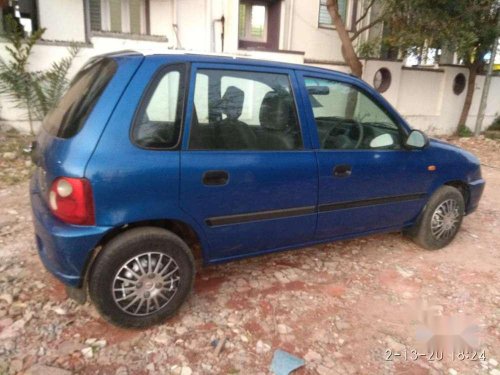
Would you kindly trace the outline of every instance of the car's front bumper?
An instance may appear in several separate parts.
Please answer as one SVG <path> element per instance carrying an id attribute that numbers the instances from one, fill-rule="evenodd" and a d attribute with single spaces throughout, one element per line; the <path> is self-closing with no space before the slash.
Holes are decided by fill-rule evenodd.
<path id="1" fill-rule="evenodd" d="M 481 178 L 471 182 L 468 185 L 469 197 L 466 208 L 466 215 L 467 215 L 473 212 L 477 209 L 479 202 L 484 190 L 485 185 L 485 181 Z"/>
<path id="2" fill-rule="evenodd" d="M 82 283 L 86 264 L 92 251 L 97 245 L 107 231 L 112 229 L 108 227 L 68 225 L 53 216 L 39 193 L 36 189 L 32 180 L 30 188 L 30 193 L 36 242 L 41 260 L 46 268 L 61 281 L 66 284 L 73 287 L 79 287 Z"/>

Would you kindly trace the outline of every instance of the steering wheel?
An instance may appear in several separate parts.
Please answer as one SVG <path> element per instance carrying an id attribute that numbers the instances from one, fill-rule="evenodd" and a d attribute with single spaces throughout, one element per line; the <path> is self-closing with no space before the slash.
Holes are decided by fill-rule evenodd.
<path id="1" fill-rule="evenodd" d="M 364 128 L 362 124 L 358 122 L 354 122 L 354 124 L 350 123 L 350 126 L 356 125 L 358 129 L 358 137 L 353 146 L 353 139 L 349 135 L 351 128 L 346 126 L 338 127 L 340 126 L 334 126 L 330 131 L 324 141 L 323 147 L 329 149 L 357 149 L 360 147 L 364 137 Z M 333 143 L 333 146 L 328 144 Z"/>

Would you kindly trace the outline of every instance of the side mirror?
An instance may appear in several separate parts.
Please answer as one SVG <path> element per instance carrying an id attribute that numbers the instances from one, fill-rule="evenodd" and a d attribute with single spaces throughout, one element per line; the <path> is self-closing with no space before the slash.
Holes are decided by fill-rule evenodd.
<path id="1" fill-rule="evenodd" d="M 422 149 L 426 147 L 428 145 L 429 141 L 427 136 L 422 131 L 418 130 L 412 130 L 407 138 L 405 142 L 405 146 L 410 149 Z"/>
<path id="2" fill-rule="evenodd" d="M 371 140 L 370 145 L 371 148 L 380 148 L 392 146 L 394 144 L 394 140 L 390 134 L 381 134 Z"/>

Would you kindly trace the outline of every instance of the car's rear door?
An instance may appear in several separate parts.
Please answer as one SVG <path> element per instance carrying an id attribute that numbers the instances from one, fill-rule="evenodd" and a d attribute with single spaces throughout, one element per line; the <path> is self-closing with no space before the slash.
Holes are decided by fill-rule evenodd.
<path id="1" fill-rule="evenodd" d="M 297 83 L 292 70 L 251 66 L 205 63 L 192 64 L 189 97 L 186 113 L 184 135 L 181 156 L 181 183 L 180 194 L 181 206 L 203 229 L 210 245 L 209 260 L 213 261 L 276 249 L 311 240 L 314 234 L 317 216 L 315 208 L 317 203 L 317 166 L 315 154 L 310 148 L 310 141 L 302 126 L 305 122 L 304 115 L 297 110 L 296 99 Z"/>
<path id="2" fill-rule="evenodd" d="M 402 146 L 406 130 L 394 112 L 382 102 L 382 98 L 348 77 L 326 74 L 312 74 L 298 73 L 303 95 L 310 103 L 306 108 L 312 131 L 312 141 L 317 149 L 319 173 L 318 222 L 315 238 L 318 240 L 393 228 L 401 228 L 415 219 L 426 201 L 426 195 L 432 180 L 432 171 L 428 170 L 424 154 L 426 150 L 407 150 Z"/>

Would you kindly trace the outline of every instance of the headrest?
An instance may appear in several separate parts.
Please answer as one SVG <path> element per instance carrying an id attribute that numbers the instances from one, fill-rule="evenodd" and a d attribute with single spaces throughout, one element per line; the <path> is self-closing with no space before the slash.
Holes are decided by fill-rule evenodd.
<path id="1" fill-rule="evenodd" d="M 226 115 L 228 119 L 233 120 L 237 120 L 240 116 L 242 112 L 244 100 L 244 92 L 240 89 L 234 86 L 229 86 L 226 90 L 223 96 L 219 107 L 221 112 Z"/>
<path id="2" fill-rule="evenodd" d="M 275 91 L 271 91 L 266 94 L 262 102 L 259 115 L 260 123 L 262 127 L 273 130 L 284 130 L 289 126 L 291 111 L 291 97 L 289 93 L 285 91 L 281 92 Z"/>

